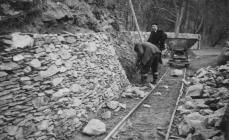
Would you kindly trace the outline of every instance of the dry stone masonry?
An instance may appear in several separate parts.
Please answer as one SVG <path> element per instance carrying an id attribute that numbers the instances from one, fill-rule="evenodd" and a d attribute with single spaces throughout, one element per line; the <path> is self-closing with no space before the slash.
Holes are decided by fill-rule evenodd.
<path id="1" fill-rule="evenodd" d="M 0 53 L 0 140 L 45 140 L 68 139 L 74 131 L 79 131 L 89 121 L 87 116 L 88 112 L 96 112 L 99 107 L 109 99 L 120 94 L 124 88 L 129 85 L 129 82 L 115 52 L 113 46 L 111 37 L 102 33 L 100 34 L 77 34 L 77 36 L 48 34 L 38 35 L 33 35 L 32 39 L 28 37 L 30 42 L 26 46 L 20 43 L 21 47 L 14 47 Z M 89 131 L 100 131 L 98 133 L 104 133 L 105 129 L 103 123 L 101 130 L 86 130 Z"/>

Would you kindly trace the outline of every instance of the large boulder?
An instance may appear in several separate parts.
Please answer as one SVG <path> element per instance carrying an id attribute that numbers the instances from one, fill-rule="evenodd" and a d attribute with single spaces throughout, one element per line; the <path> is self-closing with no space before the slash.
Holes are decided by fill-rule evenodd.
<path id="1" fill-rule="evenodd" d="M 184 136 L 184 137 L 188 136 L 188 135 L 191 131 L 192 129 L 186 122 L 182 121 L 178 126 L 178 132 L 180 136 Z"/>
<path id="2" fill-rule="evenodd" d="M 33 46 L 34 42 L 34 39 L 31 37 L 27 35 L 22 35 L 19 33 L 13 33 L 12 36 L 12 40 L 11 44 L 13 48 L 24 48 L 29 46 L 29 47 Z"/>
<path id="3" fill-rule="evenodd" d="M 45 21 L 49 21 L 53 20 L 60 19 L 64 18 L 65 16 L 67 17 L 71 17 L 72 15 L 70 10 L 69 7 L 64 4 L 60 3 L 57 3 L 50 0 L 48 0 L 47 3 L 48 6 L 46 7 L 48 7 L 44 13 L 43 14 L 42 20 L 43 19 Z"/>
<path id="4" fill-rule="evenodd" d="M 85 127 L 84 126 L 83 133 L 84 133 L 88 135 L 95 136 L 100 135 L 106 132 L 106 125 L 101 121 L 96 119 L 92 119 L 92 121 L 91 119 Z"/>
<path id="5" fill-rule="evenodd" d="M 201 96 L 202 94 L 203 89 L 203 85 L 201 84 L 195 84 L 195 85 L 188 87 L 187 94 L 185 95 L 192 97 Z"/>
<path id="6" fill-rule="evenodd" d="M 198 129 L 203 129 L 205 126 L 205 122 L 206 124 L 205 120 L 206 121 L 204 116 L 203 116 L 197 112 L 194 112 L 185 116 L 184 117 L 185 123 L 186 121 L 188 125 L 193 128 Z"/>

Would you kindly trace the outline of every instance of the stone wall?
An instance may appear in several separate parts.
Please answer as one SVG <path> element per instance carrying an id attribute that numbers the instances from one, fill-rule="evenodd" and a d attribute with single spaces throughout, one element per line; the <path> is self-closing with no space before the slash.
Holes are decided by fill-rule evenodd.
<path id="1" fill-rule="evenodd" d="M 134 51 L 134 46 L 135 38 L 132 38 L 132 37 L 131 33 L 127 32 L 115 32 L 110 34 L 113 40 L 116 53 L 121 64 L 123 68 L 126 72 L 126 74 L 131 83 L 135 83 L 136 82 L 136 78 L 135 76 L 137 72 L 135 65 L 136 59 L 136 54 Z"/>
<path id="2" fill-rule="evenodd" d="M 74 131 L 79 130 L 88 118 L 88 112 L 95 112 L 103 103 L 109 99 L 119 95 L 129 82 L 116 54 L 111 36 L 103 34 L 77 34 L 76 36 L 62 35 L 44 35 L 33 35 L 35 42 L 34 46 L 22 48 L 9 49 L 0 53 L 0 130 L 0 140 L 4 139 L 31 140 L 43 140 L 68 139 Z"/>

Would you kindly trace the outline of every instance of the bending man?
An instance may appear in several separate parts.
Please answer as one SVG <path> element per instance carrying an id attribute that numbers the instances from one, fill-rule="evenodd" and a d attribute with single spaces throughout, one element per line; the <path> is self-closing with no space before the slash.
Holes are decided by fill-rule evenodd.
<path id="1" fill-rule="evenodd" d="M 136 64 L 137 68 L 139 68 L 141 72 L 141 79 L 143 83 L 144 83 L 147 77 L 147 73 L 151 70 L 153 76 L 153 80 L 152 84 L 156 84 L 158 76 L 158 65 L 160 61 L 161 55 L 161 51 L 154 45 L 148 42 L 144 42 L 142 43 L 136 43 L 134 47 L 134 49 L 137 54 L 137 60 Z"/>

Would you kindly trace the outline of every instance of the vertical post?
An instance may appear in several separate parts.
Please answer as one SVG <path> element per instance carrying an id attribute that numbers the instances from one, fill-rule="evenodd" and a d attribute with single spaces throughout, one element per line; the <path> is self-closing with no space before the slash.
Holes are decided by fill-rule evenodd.
<path id="1" fill-rule="evenodd" d="M 131 0 L 129 0 L 129 4 L 132 12 L 135 24 L 140 38 L 141 42 L 143 42 L 143 41 L 139 27 L 136 16 L 134 10 L 133 5 Z"/>

